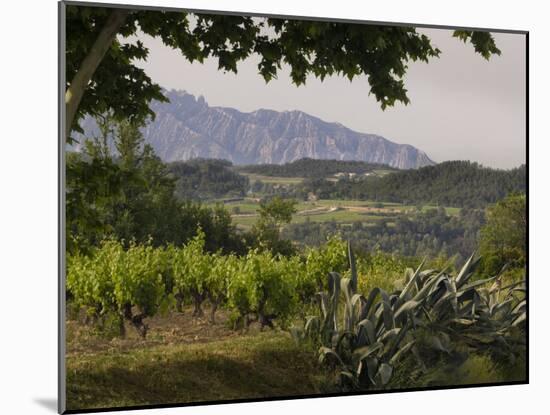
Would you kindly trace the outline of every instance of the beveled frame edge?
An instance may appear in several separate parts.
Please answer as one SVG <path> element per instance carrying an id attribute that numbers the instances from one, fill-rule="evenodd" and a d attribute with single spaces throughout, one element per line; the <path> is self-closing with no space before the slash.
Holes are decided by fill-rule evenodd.
<path id="1" fill-rule="evenodd" d="M 66 3 L 62 1 L 58 3 L 58 118 L 58 164 L 59 168 L 58 173 L 58 217 L 58 294 L 58 413 L 64 413 L 66 409 L 66 329 L 66 256 L 65 195 L 65 128 L 66 108 L 64 104 L 64 96 L 66 81 L 65 79 L 66 75 L 65 67 L 66 63 L 65 54 L 66 26 Z"/>

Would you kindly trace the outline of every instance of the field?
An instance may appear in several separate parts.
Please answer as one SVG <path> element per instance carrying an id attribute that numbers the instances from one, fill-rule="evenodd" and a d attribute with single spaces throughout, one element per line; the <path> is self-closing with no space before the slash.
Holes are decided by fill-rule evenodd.
<path id="1" fill-rule="evenodd" d="M 256 181 L 260 181 L 265 183 L 274 184 L 284 185 L 297 184 L 301 183 L 304 179 L 300 177 L 282 177 L 268 176 L 251 173 L 240 172 L 239 174 L 248 177 L 250 184 Z"/>
<path id="2" fill-rule="evenodd" d="M 389 219 L 399 214 L 405 214 L 417 210 L 416 206 L 406 205 L 398 203 L 349 200 L 335 200 L 302 201 L 296 204 L 297 213 L 293 217 L 291 223 L 302 223 L 306 221 L 317 222 L 325 222 L 334 221 L 349 224 L 354 222 L 373 223 L 384 218 Z M 257 212 L 260 205 L 258 198 L 244 198 L 243 200 L 231 201 L 223 204 L 231 212 L 233 221 L 240 229 L 248 229 L 255 223 L 258 218 Z M 446 213 L 450 215 L 458 215 L 460 209 L 453 207 L 445 207 Z M 436 207 L 428 205 L 422 207 L 423 212 Z M 270 178 L 283 180 L 288 178 Z"/>
<path id="3" fill-rule="evenodd" d="M 212 324 L 204 319 L 191 317 L 191 311 L 188 307 L 182 314 L 174 312 L 164 317 L 156 316 L 150 320 L 151 331 L 145 340 L 129 329 L 126 339 L 116 337 L 109 339 L 72 319 L 68 321 L 67 365 L 68 383 L 68 405 L 69 409 L 110 407 L 170 403 L 175 403 L 314 394 L 327 390 L 324 371 L 316 364 L 316 357 L 312 350 L 298 345 L 286 331 L 261 331 L 253 324 L 246 333 L 229 329 L 227 312 L 220 312 L 217 324 Z"/>
<path id="4" fill-rule="evenodd" d="M 182 313 L 172 311 L 165 315 L 157 315 L 148 319 L 150 330 L 147 338 L 142 338 L 133 330 L 129 330 L 123 339 L 107 329 L 99 330 L 83 322 L 83 313 L 72 313 L 67 322 L 67 406 L 70 410 L 209 401 L 217 401 L 334 393 L 341 392 L 327 367 L 318 363 L 317 350 L 307 342 L 297 343 L 288 331 L 277 328 L 261 330 L 256 322 L 244 330 L 233 330 L 228 310 L 219 310 L 216 324 L 199 317 L 192 317 L 192 307 L 185 307 Z M 523 381 L 524 367 L 522 362 L 507 367 L 497 366 L 486 354 L 472 353 L 464 362 L 451 370 L 438 368 L 419 379 L 411 378 L 407 366 L 396 369 L 390 388 L 401 388 L 441 385 L 478 384 L 500 382 Z"/>

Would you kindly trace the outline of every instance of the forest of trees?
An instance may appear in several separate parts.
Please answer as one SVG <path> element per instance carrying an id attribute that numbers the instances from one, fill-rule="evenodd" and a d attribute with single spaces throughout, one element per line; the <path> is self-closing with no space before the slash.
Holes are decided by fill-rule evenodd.
<path id="1" fill-rule="evenodd" d="M 509 170 L 501 170 L 484 167 L 476 163 L 467 161 L 450 161 L 414 170 L 400 171 L 380 177 L 367 177 L 363 179 L 341 179 L 336 182 L 323 179 L 315 179 L 307 180 L 293 189 L 288 189 L 288 194 L 296 197 L 305 198 L 309 192 L 322 199 L 340 199 L 371 200 L 389 202 L 395 202 L 414 205 L 421 204 L 476 208 L 480 208 L 496 202 L 512 192 L 526 192 L 526 169 L 525 165 Z"/>
<path id="2" fill-rule="evenodd" d="M 313 178 L 326 177 L 339 173 L 350 173 L 363 174 L 377 169 L 392 170 L 396 170 L 388 166 L 360 161 L 324 160 L 307 158 L 303 158 L 292 162 L 283 164 L 271 164 L 249 165 L 238 167 L 238 171 L 242 172 L 268 176 Z"/>
<path id="3" fill-rule="evenodd" d="M 404 213 L 397 216 L 380 214 L 380 220 L 366 223 L 356 222 L 349 224 L 344 224 L 333 221 L 321 223 L 308 221 L 286 227 L 283 236 L 307 246 L 319 246 L 326 242 L 326 235 L 341 235 L 344 239 L 354 241 L 354 245 L 364 252 L 384 251 L 388 253 L 410 257 L 442 257 L 449 258 L 455 256 L 455 261 L 460 263 L 478 248 L 480 230 L 485 222 L 485 214 L 483 209 L 461 209 L 458 216 L 448 216 L 443 208 L 415 212 L 414 214 Z"/>
<path id="4" fill-rule="evenodd" d="M 176 180 L 175 187 L 175 193 L 177 197 L 181 199 L 198 200 L 203 200 L 219 198 L 224 196 L 231 197 L 241 197 L 246 194 L 249 185 L 248 178 L 233 171 L 232 167 L 232 163 L 226 160 L 204 159 L 192 159 L 194 160 L 173 162 L 168 164 L 168 170 Z"/>
<path id="5" fill-rule="evenodd" d="M 382 176 L 363 176 L 356 178 L 344 177 L 337 180 L 326 178 L 338 172 L 361 174 L 380 167 L 369 163 L 331 160 L 302 159 L 295 162 L 281 165 L 270 164 L 238 167 L 225 160 L 195 159 L 184 162 L 175 162 L 168 164 L 168 170 L 176 180 L 175 189 L 178 198 L 189 200 L 210 200 L 225 197 L 244 197 L 249 189 L 253 194 L 267 196 L 279 195 L 284 197 L 305 200 L 312 194 L 321 199 L 373 200 L 383 202 L 393 202 L 411 205 L 431 205 L 473 208 L 483 208 L 500 200 L 511 193 L 524 193 L 526 189 L 526 165 L 508 170 L 491 169 L 470 161 L 451 161 L 414 170 L 396 171 Z M 277 177 L 305 177 L 304 181 L 297 184 L 268 183 L 260 180 L 254 180 L 250 183 L 244 172 Z"/>

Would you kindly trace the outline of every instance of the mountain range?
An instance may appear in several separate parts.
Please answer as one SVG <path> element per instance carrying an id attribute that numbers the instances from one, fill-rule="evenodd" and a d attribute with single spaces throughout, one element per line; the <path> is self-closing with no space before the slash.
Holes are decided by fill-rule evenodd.
<path id="1" fill-rule="evenodd" d="M 184 91 L 165 91 L 169 103 L 152 102 L 151 107 L 157 118 L 142 129 L 145 141 L 151 144 L 158 156 L 166 162 L 199 158 L 210 158 L 225 159 L 237 164 L 287 163 L 304 158 L 345 160 L 356 160 L 387 165 L 401 169 L 417 168 L 435 164 L 424 152 L 410 145 L 395 143 L 377 135 L 356 132 L 338 123 L 329 123 L 301 111 L 277 111 L 262 109 L 248 113 L 225 107 L 209 106 L 203 97 L 197 97 Z M 93 118 L 87 117 L 81 123 L 86 135 L 97 134 L 97 127 Z"/>

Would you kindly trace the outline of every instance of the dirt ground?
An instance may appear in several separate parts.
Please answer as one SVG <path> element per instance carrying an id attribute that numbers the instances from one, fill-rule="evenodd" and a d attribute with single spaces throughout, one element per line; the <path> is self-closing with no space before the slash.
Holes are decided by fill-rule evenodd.
<path id="1" fill-rule="evenodd" d="M 204 343 L 237 337 L 243 335 L 242 331 L 233 330 L 229 320 L 229 313 L 224 309 L 216 311 L 216 321 L 213 325 L 209 320 L 209 309 L 205 308 L 205 316 L 200 318 L 192 316 L 192 307 L 185 307 L 182 314 L 174 311 L 164 316 L 157 316 L 145 319 L 145 323 L 150 327 L 145 339 L 141 338 L 135 329 L 130 325 L 126 323 L 126 336 L 123 338 L 117 335 L 116 331 L 110 335 L 101 333 L 91 325 L 83 324 L 82 318 L 67 321 L 67 356 L 83 353 L 91 353 L 112 350 L 120 351 L 151 347 L 159 345 L 179 345 Z M 259 331 L 258 325 L 252 324 L 246 334 L 253 334 Z"/>

